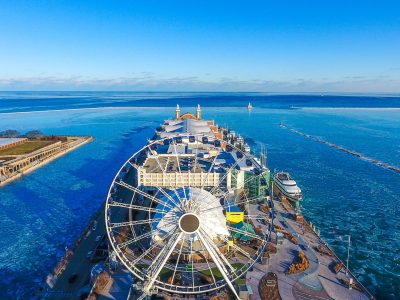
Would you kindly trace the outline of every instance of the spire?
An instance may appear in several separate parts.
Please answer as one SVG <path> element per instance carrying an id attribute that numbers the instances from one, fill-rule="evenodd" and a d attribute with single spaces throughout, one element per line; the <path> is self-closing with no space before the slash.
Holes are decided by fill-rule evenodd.
<path id="1" fill-rule="evenodd" d="M 177 104 L 176 109 L 175 119 L 179 119 L 180 117 L 180 109 L 179 104 Z"/>
<path id="2" fill-rule="evenodd" d="M 200 104 L 198 104 L 196 113 L 196 117 L 199 121 L 201 118 L 201 111 Z"/>

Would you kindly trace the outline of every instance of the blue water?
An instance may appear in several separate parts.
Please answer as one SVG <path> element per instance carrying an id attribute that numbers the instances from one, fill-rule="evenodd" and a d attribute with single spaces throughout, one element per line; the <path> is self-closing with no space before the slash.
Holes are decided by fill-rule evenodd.
<path id="1" fill-rule="evenodd" d="M 271 169 L 284 169 L 292 174 L 304 191 L 303 211 L 306 217 L 320 228 L 322 237 L 330 243 L 342 258 L 346 258 L 346 242 L 339 237 L 350 233 L 352 239 L 350 267 L 365 285 L 380 299 L 396 299 L 400 295 L 400 213 L 399 209 L 400 175 L 300 136 L 279 127 L 280 121 L 308 133 L 396 166 L 400 166 L 400 97 L 354 97 L 292 95 L 185 93 L 55 93 L 0 93 L 0 130 L 15 129 L 21 132 L 38 129 L 48 134 L 93 135 L 95 140 L 22 178 L 0 189 L 0 299 L 27 298 L 63 254 L 64 247 L 73 243 L 104 200 L 110 182 L 121 164 L 152 135 L 156 126 L 174 114 L 174 107 L 178 102 L 184 111 L 193 111 L 198 102 L 202 105 L 204 117 L 216 120 L 218 124 L 230 127 L 241 133 L 255 150 L 265 143 L 268 151 L 268 162 Z M 250 99 L 255 109 L 250 114 L 245 108 Z"/>

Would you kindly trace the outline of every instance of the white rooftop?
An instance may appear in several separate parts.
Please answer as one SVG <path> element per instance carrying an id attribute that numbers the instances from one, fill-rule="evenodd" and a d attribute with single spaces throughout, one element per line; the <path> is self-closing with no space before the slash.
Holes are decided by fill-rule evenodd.
<path id="1" fill-rule="evenodd" d="M 186 119 L 184 120 L 166 120 L 165 123 L 164 130 L 161 134 L 161 138 L 166 137 L 180 133 L 203 134 L 208 136 L 212 136 L 213 134 L 212 130 L 206 121 L 202 120 Z"/>
<path id="2" fill-rule="evenodd" d="M 27 139 L 25 138 L 0 138 L 0 147 L 3 146 L 4 146 L 17 142 Z"/>

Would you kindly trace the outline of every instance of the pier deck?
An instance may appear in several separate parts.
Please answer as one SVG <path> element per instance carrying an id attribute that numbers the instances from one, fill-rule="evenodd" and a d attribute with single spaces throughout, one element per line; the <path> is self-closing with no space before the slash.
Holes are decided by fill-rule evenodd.
<path id="1" fill-rule="evenodd" d="M 370 299 L 366 294 L 355 289 L 351 290 L 341 282 L 348 280 L 344 267 L 337 275 L 331 269 L 331 264 L 338 261 L 335 255 L 330 256 L 326 254 L 322 254 L 315 250 L 318 245 L 325 246 L 322 240 L 312 230 L 307 230 L 306 226 L 293 220 L 290 216 L 295 212 L 293 211 L 289 212 L 284 207 L 280 201 L 273 200 L 276 217 L 273 223 L 280 225 L 288 232 L 294 235 L 298 240 L 298 246 L 286 239 L 283 241 L 282 245 L 278 245 L 278 249 L 277 254 L 272 254 L 269 261 L 268 270 L 277 274 L 278 280 L 279 291 L 283 299 Z M 301 251 L 305 254 L 309 261 L 310 265 L 306 271 L 295 274 L 288 274 L 288 269 L 293 260 L 296 251 Z M 354 282 L 357 282 L 354 277 Z"/>

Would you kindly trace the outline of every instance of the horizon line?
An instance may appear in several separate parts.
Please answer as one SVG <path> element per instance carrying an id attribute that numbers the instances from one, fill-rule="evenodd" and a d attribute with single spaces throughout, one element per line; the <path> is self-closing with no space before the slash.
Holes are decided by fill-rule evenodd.
<path id="1" fill-rule="evenodd" d="M 298 92 L 283 92 L 249 91 L 181 91 L 168 91 L 136 90 L 0 90 L 0 93 L 53 93 L 57 92 L 72 93 L 182 93 L 180 94 L 188 93 L 207 94 L 211 93 L 216 94 L 254 94 L 287 95 L 297 95 L 328 96 L 332 95 L 345 96 L 366 95 L 364 96 L 382 95 L 400 97 L 400 92 L 344 92 L 332 91 Z"/>

